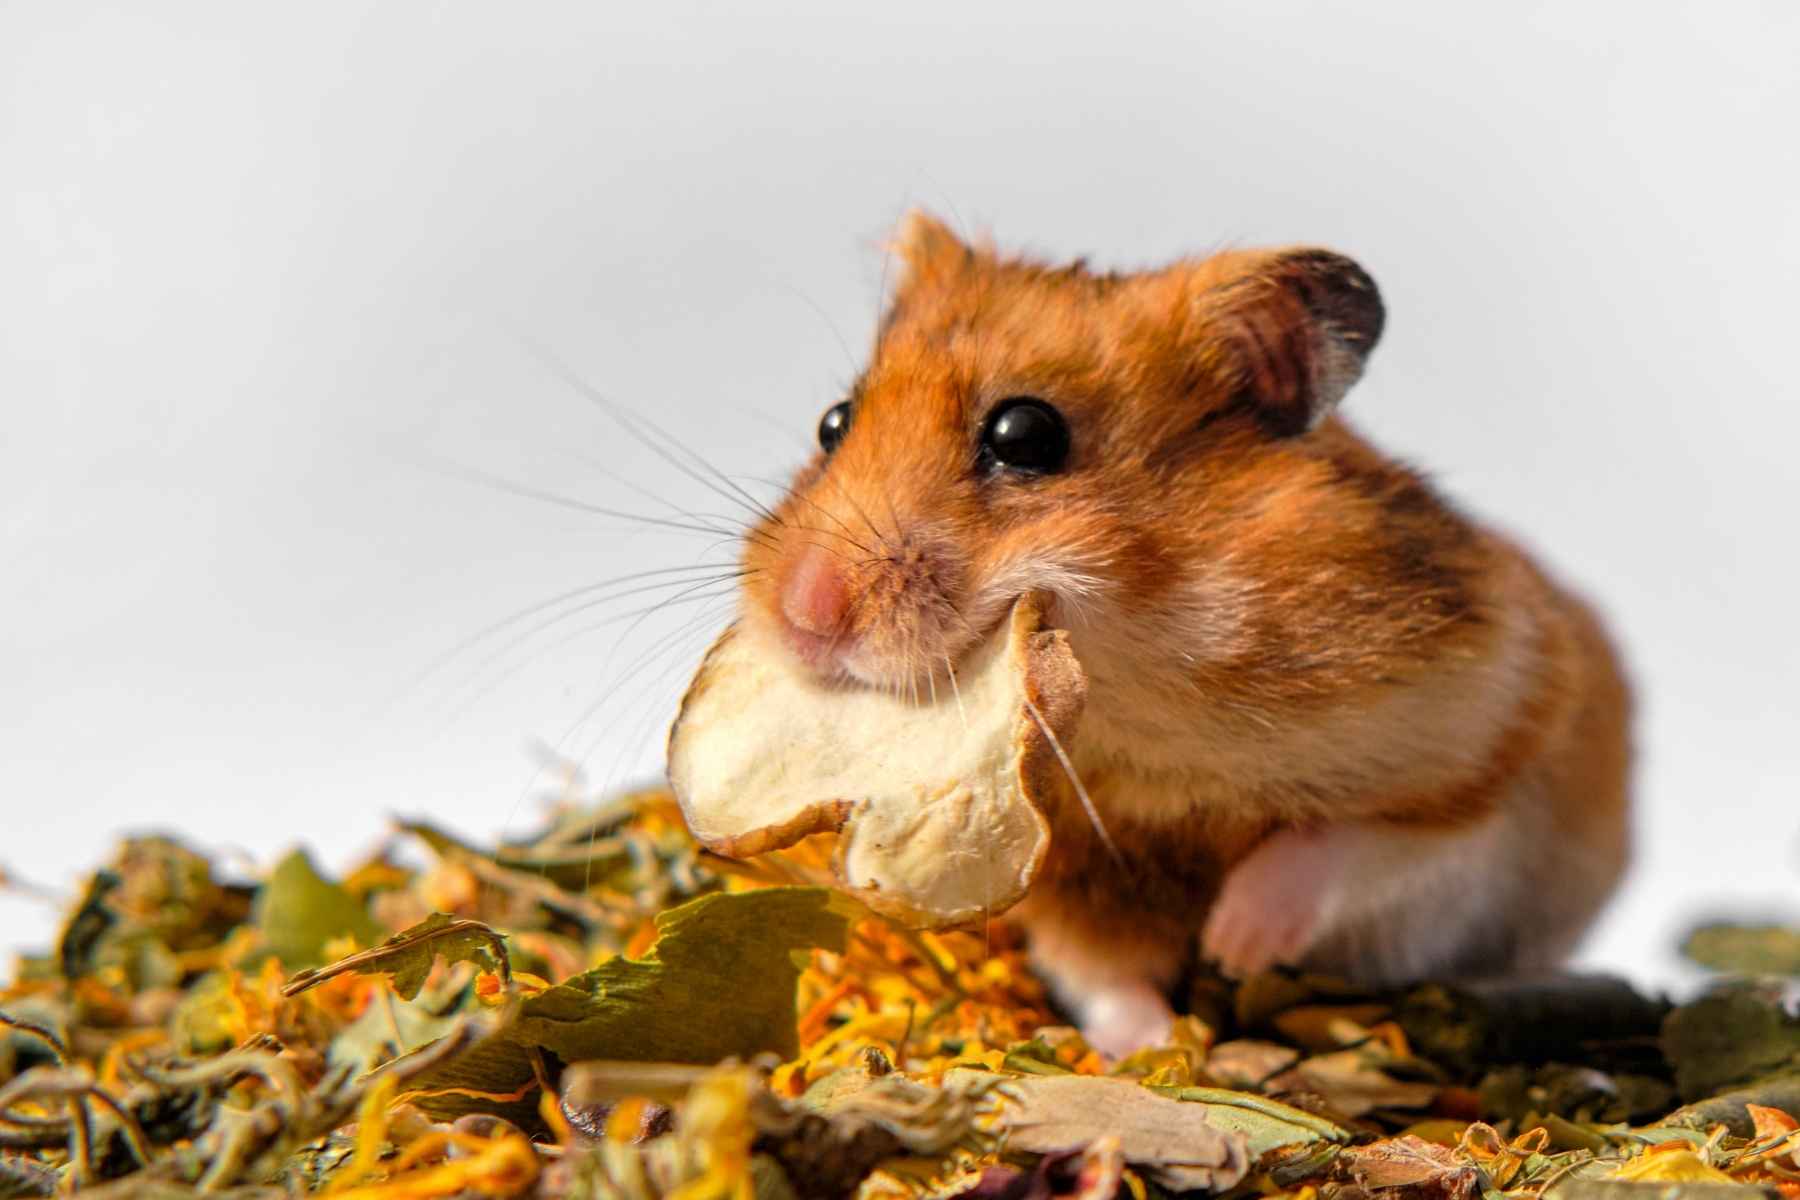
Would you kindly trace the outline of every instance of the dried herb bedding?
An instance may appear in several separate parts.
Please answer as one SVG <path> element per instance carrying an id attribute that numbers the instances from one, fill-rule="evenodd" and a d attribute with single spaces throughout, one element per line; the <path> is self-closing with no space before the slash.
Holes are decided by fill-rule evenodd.
<path id="1" fill-rule="evenodd" d="M 1373 996 L 1324 980 L 1270 974 L 1238 985 L 1197 978 L 1170 1043 L 1109 1065 L 1057 1019 L 1010 929 L 920 934 L 817 884 L 830 874 L 826 852 L 807 842 L 726 874 L 691 842 L 669 795 L 652 792 L 564 810 L 540 837 L 484 849 L 422 822 L 401 828 L 429 857 L 420 869 L 383 854 L 334 881 L 297 853 L 254 883 L 224 880 L 207 857 L 165 838 L 131 840 L 90 883 L 52 954 L 22 960 L 0 995 L 0 1198 L 78 1189 L 137 1196 L 306 1194 L 413 1200 L 442 1196 L 1159 1196 L 1191 1191 L 1328 1200 L 1785 1195 L 1800 1200 L 1800 1020 L 1790 1010 L 1791 978 L 1747 975 L 1673 1010 L 1612 980 L 1519 980 Z M 1716 969 L 1792 970 L 1793 932 L 1708 931 L 1696 954 Z"/>

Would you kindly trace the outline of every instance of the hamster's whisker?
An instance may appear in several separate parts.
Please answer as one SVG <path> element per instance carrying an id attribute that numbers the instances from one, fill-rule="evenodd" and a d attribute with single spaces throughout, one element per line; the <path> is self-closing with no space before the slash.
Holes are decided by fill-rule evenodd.
<path id="1" fill-rule="evenodd" d="M 913 681 L 914 703 L 919 704 L 922 698 L 931 698 L 935 703 L 935 674 L 929 668 L 929 661 L 923 653 L 923 634 L 915 627 L 909 643 L 907 658 L 909 673 Z M 922 674 L 924 687 L 920 688 Z"/>
<path id="2" fill-rule="evenodd" d="M 964 628 L 972 637 L 979 641 L 982 636 L 981 632 L 961 609 L 954 602 L 946 602 L 945 607 L 953 617 L 960 621 Z"/>
<path id="3" fill-rule="evenodd" d="M 716 609 L 706 609 L 651 643 L 636 658 L 609 681 L 606 687 L 564 730 L 553 745 L 553 753 L 562 754 L 584 726 L 604 709 L 608 702 L 618 700 L 624 695 L 624 687 L 642 671 L 670 653 L 683 647 L 694 635 L 707 633 L 714 627 L 720 614 Z M 623 636 L 613 644 L 601 669 L 604 673 L 625 642 Z M 574 758 L 583 765 L 597 746 L 597 740 Z M 621 755 L 638 745 L 640 740 L 632 739 L 621 744 Z M 522 797 L 528 793 L 542 774 L 541 766 L 528 783 Z M 612 781 L 608 777 L 599 781 L 602 791 Z M 696 597 L 701 601 L 719 597 Z M 653 710 L 647 715 L 656 717 Z"/>
<path id="4" fill-rule="evenodd" d="M 948 652 L 944 652 L 942 656 L 951 688 L 964 728 L 968 729 L 968 720 L 967 713 L 962 700 L 953 662 Z"/>
<path id="5" fill-rule="evenodd" d="M 611 665 L 626 641 L 622 637 L 610 647 L 599 674 L 610 677 L 607 686 L 564 729 L 554 744 L 555 754 L 566 754 L 570 744 L 593 719 L 606 709 L 609 702 L 625 702 L 629 697 L 626 687 L 649 668 L 666 663 L 668 656 L 687 647 L 692 638 L 702 635 L 711 636 L 728 609 L 714 606 L 701 609 L 690 619 L 652 641 L 629 664 L 615 672 L 610 672 Z M 603 732 L 573 758 L 585 767 L 598 745 Z M 641 723 L 646 727 L 670 714 L 646 705 Z M 622 741 L 620 757 L 639 750 L 645 743 L 642 737 Z M 727 591 L 690 598 L 692 603 L 732 599 L 734 592 Z M 602 780 L 603 790 L 611 786 L 614 770 Z"/>
<path id="6" fill-rule="evenodd" d="M 471 677 L 462 686 L 475 688 L 474 692 L 455 708 L 446 719 L 446 723 L 455 722 L 474 704 L 523 670 L 546 657 L 549 653 L 590 634 L 615 626 L 626 621 L 632 622 L 620 639 L 627 637 L 651 616 L 667 608 L 736 595 L 736 580 L 707 579 L 691 585 L 675 595 L 653 604 L 584 624 L 541 645 L 491 676 L 478 682 Z M 482 665 L 491 665 L 501 656 L 497 653 L 485 659 Z M 699 592 L 704 587 L 718 588 L 722 581 L 727 585 L 712 592 Z M 523 643 L 521 639 L 503 650 L 509 653 Z M 617 643 L 609 655 L 617 650 Z"/>
<path id="7" fill-rule="evenodd" d="M 884 550 L 891 550 L 887 540 L 870 518 L 867 512 L 849 491 L 831 473 L 828 466 L 820 477 L 822 481 L 830 483 L 853 508 Z"/>
<path id="8" fill-rule="evenodd" d="M 591 598 L 532 622 L 487 654 L 471 668 L 468 676 L 472 678 L 539 634 L 582 614 L 626 598 L 678 587 L 697 588 L 741 580 L 756 572 L 735 567 L 722 569 L 714 567 L 709 574 L 700 577 L 686 576 L 642 585 Z M 526 618 L 514 618 L 493 631 L 500 632 Z M 608 619 L 614 621 L 627 618 L 634 613 L 627 613 Z M 464 648 L 473 649 L 473 642 Z M 548 607 L 540 605 L 538 611 Z"/>
<path id="9" fill-rule="evenodd" d="M 747 529 L 738 533 L 725 535 L 720 542 L 712 543 L 708 549 L 715 548 L 723 542 L 742 544 L 746 543 L 759 545 L 765 549 L 773 551 L 778 548 L 778 543 L 774 537 L 760 530 Z"/>
<path id="10" fill-rule="evenodd" d="M 522 339 L 525 345 L 545 367 L 614 420 L 620 427 L 674 468 L 733 503 L 745 506 L 751 513 L 779 527 L 782 523 L 778 516 L 710 463 L 647 418 L 632 412 L 581 377 L 566 362 L 539 343 L 529 339 Z M 705 469 L 711 476 L 702 475 L 680 461 L 671 451 L 671 447 Z M 722 489 L 715 480 L 725 483 Z"/>
<path id="11" fill-rule="evenodd" d="M 893 499 L 893 494 L 890 481 L 884 477 L 883 481 L 882 494 L 883 503 L 887 510 L 896 541 L 901 539 L 901 523 Z M 877 529 L 875 534 L 885 549 L 888 544 Z"/>
<path id="12" fill-rule="evenodd" d="M 696 512 L 684 509 L 659 493 L 612 469 L 603 462 L 585 454 L 572 456 L 585 467 L 667 509 L 676 516 L 688 520 L 716 524 L 722 529 L 737 529 L 747 536 L 755 529 L 753 523 L 735 515 Z"/>
<path id="13" fill-rule="evenodd" d="M 577 599 L 648 579 L 673 575 L 682 576 L 654 586 L 675 586 L 702 572 L 724 577 L 735 571 L 740 578 L 758 572 L 758 568 L 743 568 L 727 563 L 699 563 L 653 569 L 617 576 L 610 579 L 569 589 L 497 620 L 464 637 L 426 665 L 408 684 L 408 689 L 419 685 L 479 644 L 532 617 Z M 634 589 L 616 593 L 613 598 L 634 594 L 646 589 Z"/>
<path id="14" fill-rule="evenodd" d="M 796 534 L 801 532 L 821 534 L 836 538 L 863 554 L 866 561 L 874 561 L 877 557 L 873 551 L 847 534 L 820 526 L 795 524 L 788 527 L 790 531 Z"/>
<path id="15" fill-rule="evenodd" d="M 840 329 L 827 311 L 811 297 L 805 293 L 796 285 L 790 282 L 784 282 L 777 284 L 804 304 L 820 321 L 829 331 L 847 360 L 853 374 L 862 368 Z"/>
<path id="16" fill-rule="evenodd" d="M 793 539 L 804 545 L 816 548 L 822 552 L 830 555 L 841 562 L 852 565 L 858 565 L 837 546 L 815 541 L 810 538 L 797 536 Z M 828 533 L 830 531 L 812 529 L 808 528 L 806 532 Z"/>
<path id="17" fill-rule="evenodd" d="M 791 497 L 808 505 L 837 524 L 844 532 L 838 535 L 864 553 L 873 555 L 874 551 L 850 535 L 852 531 L 850 526 L 834 513 L 820 505 L 809 497 L 796 492 Z M 830 532 L 821 528 L 818 532 Z"/>
<path id="18" fill-rule="evenodd" d="M 902 661 L 904 665 L 904 678 L 909 700 L 912 705 L 918 706 L 918 672 L 916 664 L 916 647 L 918 635 L 916 623 L 908 629 L 905 650 Z"/>
<path id="19" fill-rule="evenodd" d="M 1033 700 L 1028 695 L 1024 697 L 1026 708 L 1048 741 L 1099 839 L 1117 865 L 1128 870 L 1124 857 L 1106 829 L 1097 808 L 1082 782 L 1069 756 Z"/>
<path id="20" fill-rule="evenodd" d="M 697 463 L 711 476 L 724 484 L 724 488 L 716 487 L 706 476 L 685 468 L 671 454 L 659 452 L 671 465 L 712 490 L 723 498 L 738 503 L 753 515 L 779 528 L 785 523 L 778 515 L 713 464 L 646 420 L 645 424 L 667 442 L 672 444 L 691 461 Z M 655 452 L 658 448 L 646 439 L 640 439 Z"/>
<path id="21" fill-rule="evenodd" d="M 777 552 L 779 544 L 770 535 L 752 530 L 723 536 L 707 545 L 702 553 L 710 553 L 725 545 L 740 546 L 747 544 L 754 544 L 772 552 Z"/>
<path id="22" fill-rule="evenodd" d="M 708 524 L 662 518 L 591 503 L 504 478 L 479 469 L 452 462 L 418 460 L 417 465 L 465 482 L 487 487 L 512 495 L 586 514 L 630 521 L 658 527 L 736 538 L 744 535 L 742 531 Z"/>
<path id="23" fill-rule="evenodd" d="M 845 634 L 849 631 L 850 612 L 846 610 L 839 618 L 832 631 L 831 637 L 827 645 L 828 651 L 834 653 Z M 848 561 L 846 558 L 841 561 Z"/>
<path id="24" fill-rule="evenodd" d="M 682 649 L 695 635 L 712 635 L 723 612 L 717 608 L 703 608 L 689 619 L 654 641 L 623 667 L 610 683 L 608 693 L 596 699 L 566 731 L 565 740 L 574 736 L 586 723 L 603 710 L 608 700 L 619 699 L 625 695 L 624 686 L 677 650 Z M 645 743 L 642 737 L 627 738 L 621 743 L 620 756 L 634 752 Z M 658 712 L 652 709 L 643 717 L 646 724 L 666 719 L 671 714 Z M 581 751 L 582 762 L 592 754 L 598 743 L 597 738 Z M 613 648 L 613 653 L 624 646 L 622 638 Z"/>

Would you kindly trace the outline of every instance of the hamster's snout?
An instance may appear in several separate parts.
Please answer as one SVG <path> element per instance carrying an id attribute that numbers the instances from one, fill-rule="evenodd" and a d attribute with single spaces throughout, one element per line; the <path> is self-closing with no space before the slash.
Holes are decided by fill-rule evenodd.
<path id="1" fill-rule="evenodd" d="M 793 560 L 780 587 L 779 611 L 787 638 L 800 658 L 815 670 L 826 670 L 831 659 L 850 642 L 851 592 L 840 558 L 818 544 L 803 547 Z"/>
<path id="2" fill-rule="evenodd" d="M 766 588 L 757 588 L 754 611 L 797 662 L 822 679 L 930 694 L 937 671 L 946 669 L 982 635 L 958 610 L 954 599 L 967 569 L 949 555 L 941 541 L 915 528 L 869 533 L 870 547 L 835 545 L 823 530 L 790 525 L 769 563 Z"/>

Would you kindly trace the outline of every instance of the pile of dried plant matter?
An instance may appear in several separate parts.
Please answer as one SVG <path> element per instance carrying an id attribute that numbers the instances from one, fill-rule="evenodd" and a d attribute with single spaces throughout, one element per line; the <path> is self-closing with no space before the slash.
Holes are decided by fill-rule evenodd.
<path id="1" fill-rule="evenodd" d="M 78 1189 L 158 1197 L 210 1192 L 422 1200 L 442 1196 L 749 1197 L 1290 1195 L 1298 1199 L 1705 1196 L 1800 1193 L 1800 1022 L 1791 1007 L 1797 936 L 1784 930 L 1700 930 L 1689 950 L 1723 977 L 1702 999 L 1674 1008 L 1611 980 L 1555 978 L 1367 993 L 1315 978 L 1196 979 L 1169 1044 L 1108 1063 L 1058 1019 L 1004 924 L 973 933 L 915 933 L 820 885 L 827 861 L 805 842 L 728 874 L 697 851 L 667 794 L 648 793 L 564 811 L 539 838 L 483 849 L 427 824 L 402 825 L 392 848 L 335 881 L 297 852 L 255 883 L 230 881 L 208 858 L 167 839 L 133 839 L 93 878 L 52 955 L 22 960 L 0 996 L 0 1199 Z"/>

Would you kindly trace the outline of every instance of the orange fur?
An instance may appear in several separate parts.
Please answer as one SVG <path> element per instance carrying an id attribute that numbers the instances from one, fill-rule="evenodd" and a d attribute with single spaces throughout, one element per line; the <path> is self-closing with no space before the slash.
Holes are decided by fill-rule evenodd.
<path id="1" fill-rule="evenodd" d="M 1051 864 L 1021 915 L 1071 992 L 1124 958 L 1146 979 L 1165 982 L 1231 871 L 1280 830 L 1478 831 L 1504 860 L 1489 864 L 1493 912 L 1473 915 L 1419 965 L 1373 949 L 1368 930 L 1430 919 L 1429 896 L 1382 903 L 1320 927 L 1304 961 L 1381 979 L 1409 969 L 1547 962 L 1566 950 L 1609 893 L 1626 857 L 1627 696 L 1613 653 L 1591 612 L 1547 579 L 1517 548 L 1453 510 L 1414 472 L 1380 454 L 1330 411 L 1380 332 L 1381 309 L 1367 278 L 1345 260 L 1311 250 L 1229 252 L 1132 275 L 1051 266 L 967 246 L 930 218 L 913 217 L 899 244 L 906 268 L 867 370 L 852 388 L 853 423 L 834 455 L 815 457 L 747 547 L 743 625 L 778 651 L 795 643 L 781 616 L 780 593 L 805 546 L 827 549 L 851 599 L 830 639 L 831 670 L 868 685 L 917 694 L 948 689 L 954 664 L 1027 589 L 1050 592 L 1091 682 L 1074 756 L 1125 863 L 1111 862 L 1078 805 L 1059 806 Z M 1040 397 L 1063 413 L 1073 437 L 1066 471 L 1020 480 L 978 471 L 974 452 L 987 412 L 1012 396 Z M 1463 870 L 1452 839 L 1443 870 Z"/>

